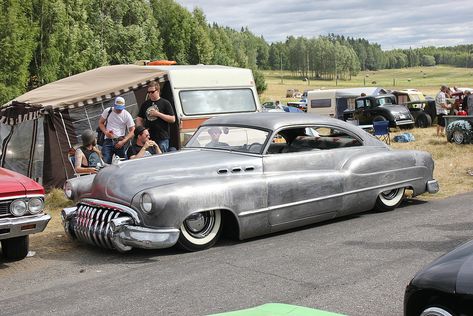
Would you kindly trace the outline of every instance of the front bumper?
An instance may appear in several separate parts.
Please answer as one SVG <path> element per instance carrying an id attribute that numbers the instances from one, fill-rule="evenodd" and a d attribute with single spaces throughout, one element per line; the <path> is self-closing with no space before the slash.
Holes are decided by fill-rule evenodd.
<path id="1" fill-rule="evenodd" d="M 26 235 L 38 233 L 44 231 L 47 225 L 51 218 L 51 216 L 47 214 L 36 214 L 38 215 L 33 215 L 17 217 L 0 218 L 0 240 L 13 238 Z"/>
<path id="2" fill-rule="evenodd" d="M 61 214 L 66 233 L 72 238 L 80 240 L 96 246 L 115 249 L 122 252 L 131 250 L 133 248 L 156 249 L 169 248 L 176 244 L 180 231 L 175 228 L 149 228 L 136 225 L 134 219 L 125 213 L 121 213 L 116 210 L 106 210 L 95 208 L 78 206 L 80 207 L 64 208 Z"/>
<path id="3" fill-rule="evenodd" d="M 396 122 L 395 120 L 396 126 L 413 125 L 415 122 L 411 119 L 404 119 L 400 120 L 396 120 Z"/>

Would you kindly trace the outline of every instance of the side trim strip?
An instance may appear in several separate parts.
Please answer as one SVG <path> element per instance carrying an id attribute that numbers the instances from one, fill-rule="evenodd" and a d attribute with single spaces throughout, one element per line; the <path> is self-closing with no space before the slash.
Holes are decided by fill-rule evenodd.
<path id="1" fill-rule="evenodd" d="M 303 200 L 295 202 L 282 204 L 275 206 L 248 211 L 242 212 L 237 215 L 240 217 L 242 217 L 251 215 L 270 211 L 288 207 L 301 205 L 319 201 L 327 200 L 333 198 L 341 197 L 347 195 L 356 194 L 367 191 L 375 189 L 382 189 L 394 185 L 404 184 L 406 183 L 423 179 L 423 177 L 419 177 L 410 179 L 384 185 L 368 187 L 366 188 L 344 192 L 339 193 L 327 196 Z"/>

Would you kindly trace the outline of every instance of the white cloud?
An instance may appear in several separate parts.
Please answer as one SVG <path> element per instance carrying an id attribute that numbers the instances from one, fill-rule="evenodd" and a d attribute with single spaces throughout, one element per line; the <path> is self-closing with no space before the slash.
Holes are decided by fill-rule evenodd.
<path id="1" fill-rule="evenodd" d="M 289 0 L 243 0 L 239 1 L 215 0 L 177 0 L 177 2 L 190 10 L 197 6 L 204 11 L 208 22 L 230 27 L 238 30 L 242 27 L 248 27 L 251 32 L 258 36 L 263 36 L 268 42 L 283 41 L 289 36 L 302 36 L 310 38 L 331 33 L 358 38 L 363 38 L 381 45 L 383 49 L 402 48 L 428 46 L 448 46 L 469 43 L 473 43 L 473 20 L 471 16 L 473 9 L 473 1 L 467 0 L 458 0 L 453 2 L 434 0 L 401 1 L 351 0 L 330 1 L 310 0 L 296 2 Z"/>

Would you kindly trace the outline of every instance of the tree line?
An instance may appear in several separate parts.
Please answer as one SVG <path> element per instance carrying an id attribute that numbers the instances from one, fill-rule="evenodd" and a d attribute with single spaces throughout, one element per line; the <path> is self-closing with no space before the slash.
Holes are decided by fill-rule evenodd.
<path id="1" fill-rule="evenodd" d="M 209 25 L 202 9 L 196 8 L 191 12 L 172 0 L 0 0 L 0 105 L 31 89 L 74 74 L 105 65 L 133 63 L 139 60 L 150 60 L 165 59 L 174 60 L 179 64 L 215 64 L 249 68 L 253 69 L 258 91 L 262 92 L 266 87 L 261 70 L 269 69 L 290 71 L 295 76 L 310 79 L 343 79 L 348 80 L 362 70 L 371 70 L 445 64 L 461 67 L 472 67 L 473 44 L 454 47 L 382 50 L 380 45 L 361 38 L 357 39 L 333 34 L 311 38 L 289 36 L 285 41 L 269 43 L 261 36 L 256 36 L 246 27 L 236 30 L 214 23 Z"/>

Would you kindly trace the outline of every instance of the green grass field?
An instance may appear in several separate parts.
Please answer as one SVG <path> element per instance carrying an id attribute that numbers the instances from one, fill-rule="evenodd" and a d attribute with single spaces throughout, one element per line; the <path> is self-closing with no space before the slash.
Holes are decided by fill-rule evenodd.
<path id="1" fill-rule="evenodd" d="M 421 67 L 361 72 L 350 80 L 338 80 L 338 82 L 325 80 L 315 80 L 305 81 L 300 78 L 292 77 L 291 72 L 285 71 L 263 71 L 268 87 L 266 91 L 261 95 L 261 101 L 274 100 L 280 100 L 284 102 L 295 99 L 286 98 L 286 89 L 297 89 L 302 92 L 305 90 L 343 88 L 358 87 L 380 87 L 395 90 L 409 88 L 415 88 L 421 91 L 426 95 L 435 96 L 441 85 L 445 84 L 449 86 L 466 87 L 473 87 L 473 68 L 458 68 L 446 66 L 435 66 L 433 67 Z"/>

